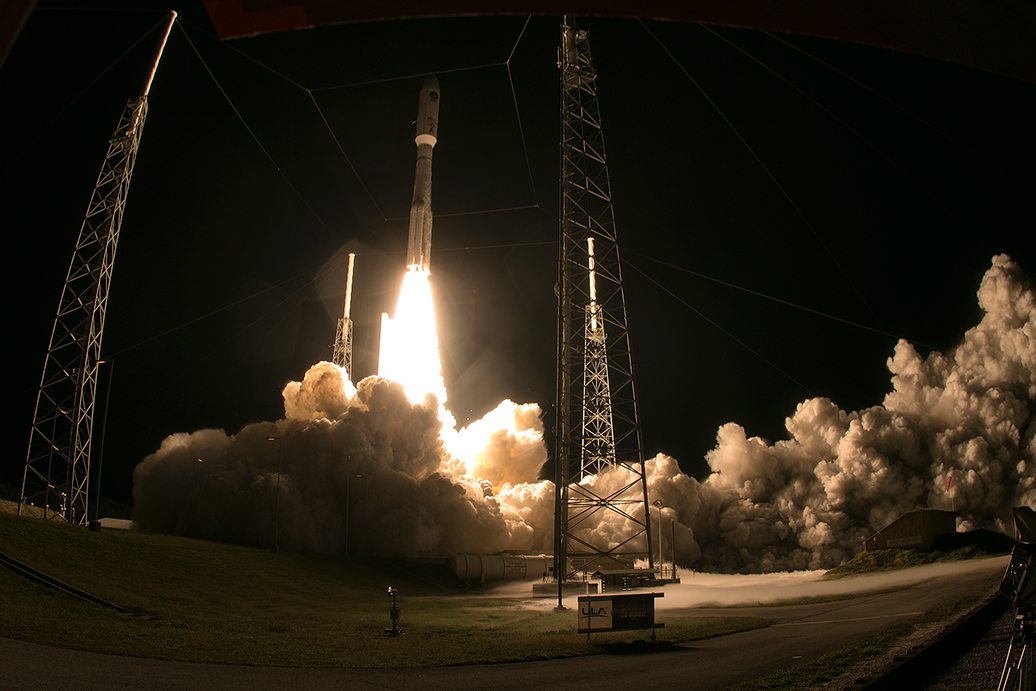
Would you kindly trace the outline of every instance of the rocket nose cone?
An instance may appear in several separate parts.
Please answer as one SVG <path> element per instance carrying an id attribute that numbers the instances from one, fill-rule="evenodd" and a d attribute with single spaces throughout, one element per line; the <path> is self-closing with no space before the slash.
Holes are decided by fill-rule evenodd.
<path id="1" fill-rule="evenodd" d="M 440 94 L 438 81 L 435 75 L 429 75 L 424 81 L 420 94 L 418 109 L 418 117 L 416 123 L 416 136 L 415 141 L 419 147 L 424 144 L 434 147 L 437 137 L 439 105 Z"/>

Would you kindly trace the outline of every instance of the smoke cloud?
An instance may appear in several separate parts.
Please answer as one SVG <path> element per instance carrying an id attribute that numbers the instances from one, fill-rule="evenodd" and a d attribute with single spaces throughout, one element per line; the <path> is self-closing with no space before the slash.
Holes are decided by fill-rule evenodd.
<path id="1" fill-rule="evenodd" d="M 671 527 L 676 530 L 677 563 L 708 571 L 744 573 L 832 568 L 862 549 L 863 540 L 908 510 L 927 508 L 958 511 L 958 529 L 990 528 L 1011 533 L 1011 506 L 1033 504 L 1036 427 L 1032 422 L 1036 391 L 1036 301 L 1028 279 L 1008 256 L 995 256 L 977 294 L 985 315 L 951 354 L 935 352 L 923 359 L 907 341 L 900 341 L 888 361 L 892 386 L 882 405 L 848 413 L 826 398 L 806 399 L 786 421 L 789 438 L 772 443 L 747 435 L 743 427 L 731 422 L 718 429 L 716 447 L 706 455 L 712 472 L 702 483 L 681 473 L 674 459 L 661 455 L 647 463 L 650 497 L 662 500 L 663 552 L 671 555 Z M 606 473 L 593 481 L 603 485 L 621 485 Z"/>
<path id="2" fill-rule="evenodd" d="M 995 256 L 977 294 L 985 315 L 954 351 L 921 357 L 907 341 L 900 341 L 888 361 L 892 388 L 880 405 L 849 413 L 825 397 L 803 401 L 786 421 L 789 438 L 772 443 L 750 435 L 735 422 L 719 427 L 716 447 L 706 455 L 712 473 L 700 481 L 681 472 L 676 460 L 662 454 L 646 462 L 649 496 L 662 501 L 662 548 L 668 561 L 674 534 L 678 564 L 702 571 L 754 573 L 832 568 L 860 550 L 864 539 L 903 513 L 917 508 L 956 509 L 961 529 L 984 527 L 1010 531 L 1012 506 L 1033 504 L 1036 454 L 1036 299 L 1026 275 L 1006 255 Z M 491 553 L 507 550 L 550 550 L 553 541 L 553 484 L 536 480 L 546 455 L 539 407 L 506 402 L 464 430 L 443 429 L 435 397 L 412 405 L 399 384 L 371 376 L 353 388 L 340 367 L 321 362 L 284 388 L 285 419 L 249 425 L 233 436 L 218 429 L 171 435 L 134 470 L 134 519 L 139 529 L 252 545 L 271 545 L 279 493 L 281 547 L 335 553 L 349 547 L 370 554 Z M 615 513 L 581 536 L 603 547 L 631 528 Z M 603 495 L 629 484 L 628 472 L 619 466 L 582 481 Z"/>
<path id="3" fill-rule="evenodd" d="M 354 550 L 389 555 L 453 552 L 497 553 L 509 545 L 507 524 L 489 484 L 467 475 L 452 475 L 442 469 L 446 453 L 440 435 L 437 402 L 432 398 L 429 405 L 411 405 L 400 384 L 375 377 L 366 378 L 353 390 L 341 368 L 325 361 L 310 368 L 302 383 L 292 382 L 284 388 L 286 419 L 249 425 L 233 436 L 217 429 L 172 435 L 137 467 L 134 474 L 134 521 L 141 530 L 263 546 L 273 544 L 275 514 L 280 510 L 279 545 L 287 550 L 345 551 L 347 534 Z"/>

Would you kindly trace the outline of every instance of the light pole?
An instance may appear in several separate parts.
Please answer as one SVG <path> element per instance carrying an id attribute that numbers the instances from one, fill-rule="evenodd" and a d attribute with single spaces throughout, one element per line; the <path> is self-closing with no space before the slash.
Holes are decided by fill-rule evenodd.
<path id="1" fill-rule="evenodd" d="M 658 538 L 659 560 L 659 573 L 660 577 L 663 576 L 663 570 L 664 564 L 663 551 L 661 539 L 661 512 L 662 504 L 661 500 L 656 500 L 654 503 L 658 510 Z"/>
<path id="2" fill-rule="evenodd" d="M 282 437 L 267 437 L 268 441 L 278 441 L 277 485 L 275 503 L 275 522 L 274 541 L 272 551 L 275 554 L 279 552 L 279 502 L 280 494 L 281 472 L 282 444 Z"/>
<path id="3" fill-rule="evenodd" d="M 671 542 L 672 552 L 672 574 L 673 582 L 677 584 L 676 552 L 676 540 L 675 519 L 671 519 L 672 538 Z"/>

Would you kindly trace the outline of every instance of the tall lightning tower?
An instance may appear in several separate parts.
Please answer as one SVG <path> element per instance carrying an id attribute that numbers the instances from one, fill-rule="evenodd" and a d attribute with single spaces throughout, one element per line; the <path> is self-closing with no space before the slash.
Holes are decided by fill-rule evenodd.
<path id="1" fill-rule="evenodd" d="M 634 374 L 608 170 L 587 32 L 568 27 L 567 20 L 562 26 L 559 59 L 561 90 L 560 198 L 561 208 L 558 296 L 558 358 L 555 443 L 555 573 L 560 607 L 564 580 L 582 572 L 590 572 L 616 559 L 646 558 L 653 569 L 646 480 L 640 426 L 635 395 Z M 583 477 L 617 466 L 626 471 L 622 484 L 603 495 L 580 483 Z M 595 544 L 589 534 L 604 519 L 618 517 L 628 529 L 608 545 Z"/>
<path id="2" fill-rule="evenodd" d="M 583 388 L 582 428 L 579 479 L 588 475 L 602 472 L 615 463 L 615 448 L 611 393 L 606 340 L 607 336 L 602 307 L 597 301 L 594 238 L 588 236 L 589 302 L 585 309 Z"/>
<path id="3" fill-rule="evenodd" d="M 348 377 L 353 378 L 352 356 L 353 352 L 353 323 L 350 316 L 353 274 L 355 254 L 351 252 L 348 256 L 348 268 L 344 309 L 344 316 L 338 320 L 335 343 L 333 349 L 333 363 L 345 369 Z"/>
<path id="4" fill-rule="evenodd" d="M 109 142 L 109 147 L 86 212 L 63 289 L 48 348 L 32 426 L 23 477 L 19 515 L 26 504 L 42 506 L 45 518 L 53 516 L 84 526 L 88 520 L 88 495 L 96 387 L 107 301 L 120 229 L 135 161 L 147 111 L 148 93 L 176 15 L 171 11 L 139 96 L 129 101 Z"/>

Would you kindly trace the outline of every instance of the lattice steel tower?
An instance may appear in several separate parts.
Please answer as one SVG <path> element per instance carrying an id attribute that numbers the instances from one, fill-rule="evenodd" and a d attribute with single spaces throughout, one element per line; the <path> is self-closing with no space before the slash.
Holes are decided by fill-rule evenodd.
<path id="1" fill-rule="evenodd" d="M 353 323 L 350 316 L 353 273 L 355 254 L 351 252 L 348 256 L 348 267 L 343 317 L 338 320 L 336 332 L 336 340 L 334 344 L 332 362 L 345 369 L 350 380 L 354 379 L 352 362 L 353 348 Z"/>
<path id="2" fill-rule="evenodd" d="M 561 134 L 558 359 L 555 443 L 555 572 L 561 605 L 563 581 L 581 571 L 590 572 L 616 559 L 646 558 L 653 565 L 642 441 L 635 394 L 633 365 L 607 164 L 587 32 L 570 27 L 562 24 L 559 63 L 561 82 Z M 595 474 L 617 465 L 628 471 L 621 483 L 602 494 L 579 482 L 588 474 Z M 592 540 L 590 534 L 602 519 L 616 514 L 627 524 L 627 533 L 605 545 Z"/>
<path id="3" fill-rule="evenodd" d="M 48 348 L 32 426 L 23 477 L 19 515 L 26 504 L 42 505 L 45 518 L 53 514 L 73 524 L 86 525 L 88 519 L 90 468 L 96 387 L 107 301 L 120 228 L 137 151 L 147 111 L 147 95 L 177 13 L 171 11 L 139 97 L 128 102 L 118 126 L 109 141 L 109 148 L 86 212 L 63 289 Z"/>

